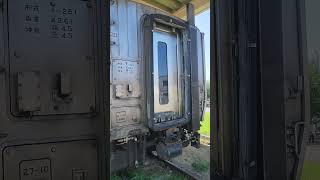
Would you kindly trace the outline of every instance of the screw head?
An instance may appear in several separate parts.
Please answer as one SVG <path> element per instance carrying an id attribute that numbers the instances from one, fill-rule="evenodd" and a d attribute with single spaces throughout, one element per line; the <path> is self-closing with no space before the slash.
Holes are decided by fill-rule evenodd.
<path id="1" fill-rule="evenodd" d="M 52 151 L 53 153 L 56 152 L 56 148 L 54 147 L 52 147 L 51 149 L 51 153 Z"/>
<path id="2" fill-rule="evenodd" d="M 10 153 L 10 150 L 8 149 L 7 148 L 6 153 L 9 157 Z"/>

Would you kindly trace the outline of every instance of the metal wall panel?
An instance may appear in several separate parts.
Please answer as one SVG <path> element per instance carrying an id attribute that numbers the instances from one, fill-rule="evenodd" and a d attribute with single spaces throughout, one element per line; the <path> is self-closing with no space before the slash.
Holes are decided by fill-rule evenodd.
<path id="1" fill-rule="evenodd" d="M 139 48 L 138 39 L 138 35 L 137 26 L 139 26 L 137 12 L 136 3 L 129 1 L 128 4 L 128 15 L 127 13 L 128 19 L 128 40 L 128 44 L 127 42 L 128 48 L 128 57 L 133 58 L 138 58 L 138 46 Z"/>
<path id="2" fill-rule="evenodd" d="M 118 9 L 118 1 L 110 1 L 112 2 L 110 5 L 110 57 L 113 58 L 119 58 L 120 56 L 119 38 L 119 26 Z"/>
<path id="3" fill-rule="evenodd" d="M 3 11 L 0 10 L 0 28 L 1 26 L 0 31 L 0 43 L 1 41 L 0 46 L 0 66 L 1 68 L 4 64 L 4 59 L 5 61 L 4 54 L 4 31 L 3 33 L 4 29 L 3 26 L 4 28 L 3 16 L 3 14 L 4 16 Z"/>
<path id="4" fill-rule="evenodd" d="M 93 53 L 93 40 L 90 35 L 93 31 L 93 25 L 90 20 L 93 14 L 92 9 L 87 4 L 87 2 L 69 1 L 60 1 L 54 2 L 48 1 L 27 1 L 14 0 L 8 2 L 9 45 L 10 80 L 12 113 L 16 114 L 20 113 L 15 106 L 20 97 L 13 93 L 19 85 L 14 78 L 18 72 L 40 71 L 39 79 L 40 91 L 39 97 L 41 102 L 41 110 L 33 113 L 35 115 L 72 114 L 77 113 L 90 113 L 95 106 L 95 92 L 94 67 L 95 63 Z M 60 85 L 56 77 L 60 73 L 69 73 L 71 79 L 69 83 L 72 88 L 72 93 L 69 101 L 56 94 Z M 17 9 L 21 13 L 16 13 Z"/>
<path id="5" fill-rule="evenodd" d="M 195 40 L 195 42 L 191 42 L 191 50 L 193 49 L 197 49 L 197 51 L 190 54 L 191 56 L 191 82 L 192 104 L 192 127 L 194 131 L 196 131 L 200 129 L 200 121 L 202 117 L 204 109 L 205 91 L 205 85 L 204 66 L 203 47 L 202 36 L 200 32 L 197 28 L 191 26 L 190 31 L 190 38 L 194 40 Z"/>
<path id="6" fill-rule="evenodd" d="M 309 104 L 305 104 L 308 90 L 307 81 L 305 74 L 306 67 L 304 55 L 304 45 L 301 33 L 302 29 L 299 9 L 301 5 L 300 1 L 284 0 L 281 1 L 273 0 L 267 2 L 261 1 L 260 6 L 260 28 L 261 74 L 262 100 L 263 152 L 264 173 L 265 179 L 300 179 L 296 176 L 299 171 L 298 167 L 301 167 L 301 157 L 300 152 L 304 149 L 303 145 L 306 139 L 302 136 L 304 131 L 300 126 L 301 123 L 308 127 L 309 120 Z"/>
<path id="7" fill-rule="evenodd" d="M 111 21 L 115 21 L 111 25 L 110 39 L 116 43 L 110 45 L 111 55 L 111 83 L 110 87 L 111 107 L 111 114 L 115 114 L 116 114 L 120 108 L 125 114 L 139 118 L 135 122 L 130 119 L 126 118 L 126 120 L 118 123 L 116 116 L 112 115 L 110 123 L 111 127 L 111 140 L 126 137 L 132 129 L 139 129 L 146 133 L 146 128 L 144 120 L 143 111 L 141 108 L 143 99 L 143 90 L 142 86 L 143 80 L 142 73 L 143 75 L 143 66 L 141 58 L 142 51 L 140 43 L 141 34 L 139 36 L 140 28 L 140 23 L 141 17 L 145 14 L 154 13 L 156 9 L 149 7 L 127 0 L 116 0 L 111 5 Z"/>
<path id="8" fill-rule="evenodd" d="M 101 40 L 102 25 L 97 24 L 97 14 L 103 14 L 100 10 L 101 1 L 87 1 L 65 0 L 47 1 L 29 0 L 17 1 L 5 0 L 3 7 L 0 11 L 0 66 L 4 65 L 6 72 L 0 75 L 0 180 L 22 179 L 26 180 L 38 178 L 30 176 L 20 178 L 18 174 L 24 174 L 25 169 L 34 165 L 38 167 L 46 166 L 51 162 L 51 169 L 52 179 L 71 180 L 73 174 L 81 179 L 82 169 L 88 173 L 87 180 L 106 179 L 105 174 L 105 134 L 103 112 L 101 99 L 102 83 L 97 77 L 102 77 L 101 67 L 102 61 L 98 61 L 97 56 L 102 55 Z M 41 97 L 41 112 L 24 113 L 14 116 L 17 111 L 15 107 L 19 86 L 21 91 L 21 96 Z M 53 95 L 52 91 L 55 87 L 57 75 L 62 75 L 61 84 L 61 93 L 68 93 L 72 90 L 73 99 L 71 104 L 63 102 L 54 102 L 60 105 L 57 110 L 53 108 Z M 59 33 L 51 26 L 54 24 L 53 17 L 59 25 Z M 42 179 L 49 179 L 47 168 Z M 18 78 L 20 71 L 29 75 Z M 32 111 L 38 108 L 36 102 L 34 107 L 29 106 Z M 64 30 L 69 32 L 72 30 L 72 39 L 69 33 L 64 34 Z M 33 79 L 41 81 L 40 86 L 36 83 Z M 32 105 L 31 101 L 26 99 L 27 105 Z M 57 150 L 52 154 L 52 146 Z M 40 87 L 40 94 L 36 91 Z M 27 92 L 25 88 L 29 90 L 28 94 L 23 94 Z M 72 23 L 72 28 L 67 28 Z"/>
<path id="9" fill-rule="evenodd" d="M 15 179 L 26 180 L 40 179 L 51 180 L 57 179 L 64 180 L 69 180 L 84 179 L 93 180 L 98 179 L 97 154 L 95 141 L 80 141 L 56 143 L 31 145 L 11 146 L 6 148 L 2 154 L 4 158 L 4 169 L 5 173 L 4 178 L 6 180 L 17 180 Z M 70 151 L 70 149 L 82 149 L 85 153 L 78 151 Z"/>
<path id="10" fill-rule="evenodd" d="M 147 128 L 144 115 L 144 109 L 141 108 L 145 99 L 144 94 L 144 89 L 142 85 L 144 82 L 144 63 L 142 60 L 142 55 L 143 51 L 141 41 L 142 36 L 141 33 L 141 17 L 146 14 L 165 13 L 154 8 L 147 6 L 128 0 L 116 0 L 111 3 L 111 26 L 111 32 L 110 37 L 113 42 L 110 47 L 111 53 L 111 83 L 110 87 L 111 107 L 111 114 L 116 112 L 121 107 L 128 114 L 135 114 L 135 116 L 141 118 L 136 122 L 129 120 L 127 122 L 117 123 L 115 117 L 111 116 L 110 125 L 114 128 L 111 128 L 111 139 L 126 137 L 131 130 L 136 128 L 146 132 Z M 133 90 L 130 93 L 129 89 Z M 137 108 L 140 110 L 133 110 Z M 120 130 L 118 126 L 122 127 Z"/>
<path id="11" fill-rule="evenodd" d="M 128 31 L 128 4 L 127 6 L 128 1 L 126 0 L 118 0 L 118 16 L 119 22 L 118 20 L 119 26 L 119 40 L 120 54 L 120 58 L 127 58 L 128 56 L 128 38 L 129 40 Z M 131 18 L 135 18 L 137 17 L 133 17 Z"/>
<path id="12" fill-rule="evenodd" d="M 133 124 L 139 124 L 141 120 L 141 112 L 140 108 L 136 107 L 121 107 L 119 108 L 114 108 L 112 112 L 111 118 L 113 119 L 111 127 L 112 128 L 118 127 L 125 126 Z"/>

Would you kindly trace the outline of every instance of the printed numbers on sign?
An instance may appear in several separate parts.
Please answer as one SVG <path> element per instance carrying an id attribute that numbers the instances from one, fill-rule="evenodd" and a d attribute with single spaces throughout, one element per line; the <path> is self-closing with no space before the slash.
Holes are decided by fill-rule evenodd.
<path id="1" fill-rule="evenodd" d="M 75 14 L 76 16 L 77 12 L 78 11 L 74 10 L 65 8 L 62 9 L 62 14 L 66 15 L 70 15 Z"/>
<path id="2" fill-rule="evenodd" d="M 61 37 L 65 39 L 72 39 L 72 33 L 62 33 Z"/>
<path id="3" fill-rule="evenodd" d="M 38 168 L 36 168 L 32 167 L 23 169 L 23 176 L 38 176 L 42 174 L 45 174 L 49 172 L 49 167 L 47 166 L 42 166 Z"/>
<path id="4" fill-rule="evenodd" d="M 49 159 L 41 159 L 37 160 L 32 160 L 22 161 L 20 164 L 20 180 L 51 180 L 51 164 Z"/>

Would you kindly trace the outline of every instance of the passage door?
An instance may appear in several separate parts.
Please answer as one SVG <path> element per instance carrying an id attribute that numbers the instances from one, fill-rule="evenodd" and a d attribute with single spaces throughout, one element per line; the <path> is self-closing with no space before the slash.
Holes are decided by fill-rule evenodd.
<path id="1" fill-rule="evenodd" d="M 187 53 L 187 43 L 183 40 L 187 39 L 188 32 L 187 25 L 185 22 L 160 14 L 147 15 L 143 20 L 143 49 L 145 65 L 145 75 L 143 78 L 145 82 L 146 102 L 146 115 L 148 118 L 148 127 L 154 131 L 161 131 L 170 128 L 185 125 L 190 121 L 191 117 L 190 108 L 191 110 L 190 95 L 190 72 L 189 61 Z"/>
<path id="2" fill-rule="evenodd" d="M 154 113 L 174 113 L 172 114 L 178 113 L 179 108 L 178 105 L 178 81 L 177 77 L 178 73 L 177 58 L 177 38 L 175 34 L 171 34 L 163 32 L 155 31 L 153 34 L 153 48 L 154 54 L 153 52 L 154 84 Z"/>

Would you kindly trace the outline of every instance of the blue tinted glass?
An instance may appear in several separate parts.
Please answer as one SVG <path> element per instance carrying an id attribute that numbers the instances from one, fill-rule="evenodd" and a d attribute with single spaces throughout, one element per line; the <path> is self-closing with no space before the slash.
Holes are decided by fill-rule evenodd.
<path id="1" fill-rule="evenodd" d="M 169 100 L 168 93 L 168 76 L 167 57 L 167 44 L 163 42 L 158 42 L 158 64 L 159 82 L 159 92 L 160 90 L 159 99 L 159 103 L 162 104 L 168 104 Z"/>
<path id="2" fill-rule="evenodd" d="M 158 65 L 159 77 L 166 76 L 168 75 L 167 60 L 167 47 L 166 43 L 162 42 L 158 42 Z"/>

